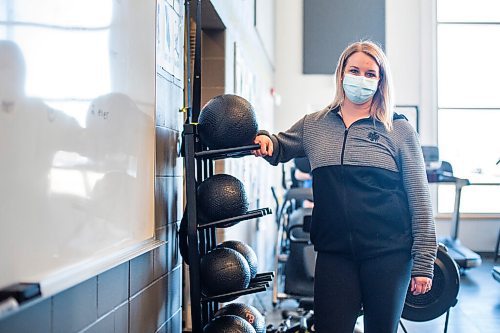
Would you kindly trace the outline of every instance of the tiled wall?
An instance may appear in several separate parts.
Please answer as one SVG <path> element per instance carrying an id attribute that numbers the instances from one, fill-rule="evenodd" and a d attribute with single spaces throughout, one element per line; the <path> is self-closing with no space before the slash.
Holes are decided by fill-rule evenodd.
<path id="1" fill-rule="evenodd" d="M 182 329 L 182 272 L 181 259 L 178 253 L 177 232 L 181 217 L 183 202 L 183 176 L 182 159 L 178 157 L 180 134 L 182 130 L 182 115 L 179 111 L 183 104 L 183 92 L 182 79 L 159 69 L 157 75 L 156 144 L 155 217 L 155 227 L 157 238 L 164 240 L 166 244 L 81 283 L 80 284 L 14 314 L 0 321 L 0 333 L 68 333 L 72 332 L 99 333 L 144 333 L 167 332 L 180 333 Z M 183 6 L 175 6 L 179 15 Z"/>
<path id="2" fill-rule="evenodd" d="M 89 333 L 156 332 L 181 332 L 181 268 L 176 246 L 176 223 L 169 223 L 164 227 L 168 234 L 168 243 L 161 248 L 144 254 L 56 295 L 11 316 L 0 322 L 0 333 L 45 333 L 52 332 L 56 333 L 81 332 Z"/>

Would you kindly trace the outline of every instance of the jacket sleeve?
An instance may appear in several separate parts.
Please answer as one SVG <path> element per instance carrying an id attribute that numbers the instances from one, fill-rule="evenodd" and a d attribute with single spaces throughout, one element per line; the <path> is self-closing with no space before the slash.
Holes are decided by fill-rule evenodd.
<path id="1" fill-rule="evenodd" d="M 275 165 L 286 162 L 296 157 L 301 157 L 305 156 L 305 153 L 303 145 L 303 131 L 305 119 L 307 117 L 304 117 L 294 124 L 291 128 L 286 131 L 271 135 L 266 131 L 259 131 L 257 135 L 265 135 L 269 136 L 273 144 L 273 155 L 271 156 L 264 157 L 271 165 Z"/>
<path id="2" fill-rule="evenodd" d="M 435 225 L 430 197 L 429 189 L 421 146 L 416 132 L 412 129 L 405 134 L 402 146 L 400 150 L 400 157 L 402 172 L 403 182 L 407 196 L 412 220 L 412 229 L 413 239 L 412 254 L 413 260 L 412 277 L 419 276 L 423 276 L 433 278 L 433 272 L 437 249 L 437 245 Z"/>

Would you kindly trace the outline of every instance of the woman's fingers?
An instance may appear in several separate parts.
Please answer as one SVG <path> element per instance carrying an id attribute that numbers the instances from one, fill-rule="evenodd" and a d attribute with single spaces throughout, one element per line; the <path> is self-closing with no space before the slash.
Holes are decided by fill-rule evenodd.
<path id="1" fill-rule="evenodd" d="M 260 149 L 256 150 L 253 150 L 252 153 L 257 157 L 261 157 L 262 155 L 262 154 Z"/>
<path id="2" fill-rule="evenodd" d="M 413 295 L 417 295 L 424 294 L 430 290 L 432 286 L 432 280 L 428 278 L 424 277 L 415 277 L 411 279 L 411 287 L 410 291 L 411 291 Z"/>
<path id="3" fill-rule="evenodd" d="M 414 293 L 412 294 L 417 295 L 419 295 L 424 293 L 424 286 L 422 284 L 418 284 L 417 282 Z"/>
<path id="4" fill-rule="evenodd" d="M 264 157 L 265 156 L 272 156 L 273 150 L 273 144 L 270 138 L 266 136 L 265 137 L 263 140 L 264 145 L 261 145 L 261 151 Z"/>
<path id="5" fill-rule="evenodd" d="M 268 148 L 268 143 L 264 141 L 261 144 L 261 148 L 260 150 L 261 156 L 267 156 L 268 152 L 267 150 Z"/>
<path id="6" fill-rule="evenodd" d="M 260 153 L 260 149 L 256 150 L 252 150 L 252 154 L 256 156 L 257 157 L 261 156 Z M 259 138 L 258 136 L 254 139 L 254 143 L 257 144 L 261 145 L 261 143 Z"/>
<path id="7" fill-rule="evenodd" d="M 273 144 L 271 140 L 269 138 L 268 152 L 268 156 L 272 156 L 273 154 Z"/>
<path id="8" fill-rule="evenodd" d="M 410 289 L 411 292 L 413 293 L 415 290 L 416 285 L 415 280 L 416 279 L 412 278 L 410 284 L 411 288 Z"/>
<path id="9" fill-rule="evenodd" d="M 258 144 L 260 145 L 260 149 L 252 151 L 254 155 L 259 157 L 264 156 L 271 156 L 272 154 L 272 141 L 266 136 L 260 135 L 255 138 L 254 143 Z"/>

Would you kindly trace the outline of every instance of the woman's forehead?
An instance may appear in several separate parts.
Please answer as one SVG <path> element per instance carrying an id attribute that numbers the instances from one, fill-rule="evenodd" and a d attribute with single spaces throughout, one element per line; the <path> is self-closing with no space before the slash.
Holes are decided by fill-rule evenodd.
<path id="1" fill-rule="evenodd" d="M 378 70 L 379 67 L 376 61 L 369 55 L 363 52 L 358 51 L 354 53 L 348 58 L 346 62 L 346 66 L 354 66 L 359 67 L 361 66 L 365 68 L 376 70 Z"/>

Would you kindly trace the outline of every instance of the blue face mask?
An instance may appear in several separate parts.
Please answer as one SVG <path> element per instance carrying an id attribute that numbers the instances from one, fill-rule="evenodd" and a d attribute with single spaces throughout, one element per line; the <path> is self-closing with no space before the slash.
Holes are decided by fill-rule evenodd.
<path id="1" fill-rule="evenodd" d="M 362 104 L 368 101 L 374 95 L 377 90 L 378 80 L 376 79 L 367 78 L 363 76 L 358 76 L 349 74 L 345 74 L 343 81 L 343 87 L 345 94 L 349 100 L 355 104 Z"/>

